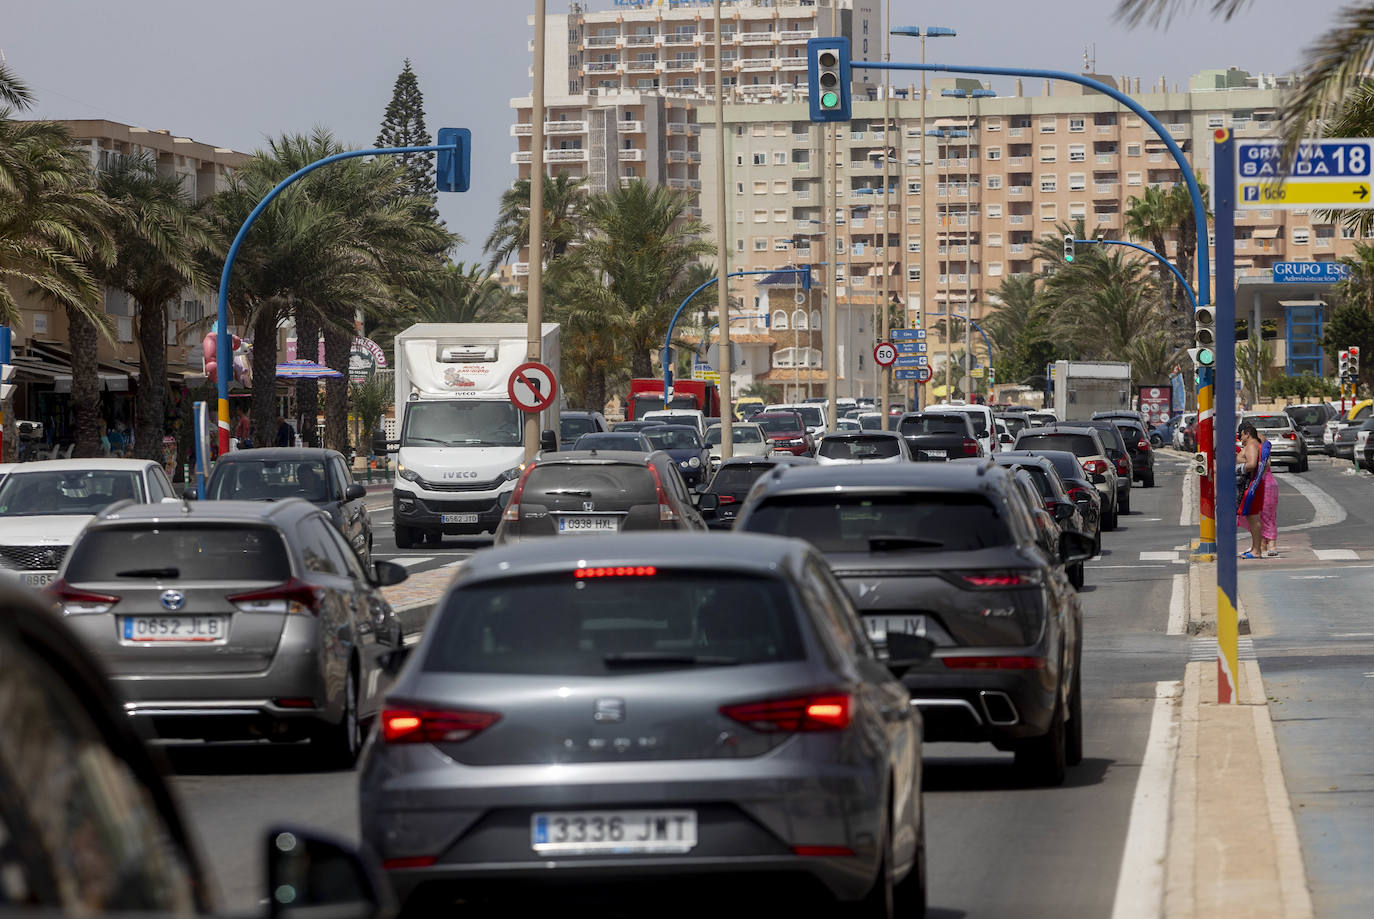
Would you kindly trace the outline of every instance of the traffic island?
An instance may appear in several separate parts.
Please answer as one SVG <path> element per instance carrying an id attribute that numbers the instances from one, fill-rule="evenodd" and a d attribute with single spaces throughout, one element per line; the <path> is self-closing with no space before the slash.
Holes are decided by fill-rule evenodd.
<path id="1" fill-rule="evenodd" d="M 1216 562 L 1193 562 L 1188 567 L 1188 590 L 1189 594 L 1187 632 L 1191 636 L 1215 637 L 1217 633 L 1216 600 Z M 1251 635 L 1251 626 L 1244 602 L 1237 598 L 1238 635 Z"/>

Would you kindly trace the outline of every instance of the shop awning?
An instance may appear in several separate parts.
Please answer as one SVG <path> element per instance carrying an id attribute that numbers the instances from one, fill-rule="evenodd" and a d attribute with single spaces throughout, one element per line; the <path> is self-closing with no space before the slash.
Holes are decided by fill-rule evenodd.
<path id="1" fill-rule="evenodd" d="M 128 374 L 99 372 L 100 391 L 109 392 L 127 392 L 130 388 L 130 378 Z M 70 393 L 72 389 L 72 375 L 68 373 L 54 375 L 54 393 Z"/>
<path id="2" fill-rule="evenodd" d="M 1252 238 L 1261 239 L 1273 239 L 1277 237 L 1281 228 L 1275 227 L 1258 227 L 1253 230 L 1252 234 Z"/>
<path id="3" fill-rule="evenodd" d="M 16 367 L 14 382 L 25 383 L 37 382 L 42 383 L 52 382 L 56 377 L 69 371 L 68 366 L 51 363 L 32 357 L 13 357 L 11 363 Z"/>

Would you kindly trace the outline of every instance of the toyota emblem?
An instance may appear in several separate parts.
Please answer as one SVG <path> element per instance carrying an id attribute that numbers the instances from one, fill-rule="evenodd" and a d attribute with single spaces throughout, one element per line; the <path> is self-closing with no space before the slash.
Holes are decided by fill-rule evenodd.
<path id="1" fill-rule="evenodd" d="M 160 595 L 160 602 L 163 607 L 170 611 L 175 611 L 179 610 L 184 606 L 185 598 L 183 594 L 177 590 L 167 590 Z"/>

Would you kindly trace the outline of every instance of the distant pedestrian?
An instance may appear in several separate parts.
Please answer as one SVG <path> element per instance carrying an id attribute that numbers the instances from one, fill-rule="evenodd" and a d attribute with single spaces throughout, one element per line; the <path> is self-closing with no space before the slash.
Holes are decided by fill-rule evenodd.
<path id="1" fill-rule="evenodd" d="M 1269 558 L 1278 557 L 1277 540 L 1277 506 L 1278 488 L 1272 472 L 1272 467 L 1266 462 L 1263 499 L 1261 514 L 1261 531 L 1264 556 Z M 1264 447 L 1269 447 L 1267 441 Z"/>
<path id="2" fill-rule="evenodd" d="M 278 426 L 276 438 L 276 445 L 279 447 L 289 447 L 294 445 L 294 431 L 282 415 L 278 415 Z"/>
<path id="3" fill-rule="evenodd" d="M 1254 425 L 1247 421 L 1240 425 L 1240 452 L 1236 468 L 1238 479 L 1238 505 L 1237 526 L 1249 529 L 1252 541 L 1251 548 L 1240 556 L 1244 559 L 1254 559 L 1263 557 L 1262 513 L 1266 490 L 1274 490 L 1272 475 L 1268 475 L 1270 446 L 1269 442 L 1259 435 Z"/>
<path id="4" fill-rule="evenodd" d="M 234 435 L 238 440 L 243 441 L 249 439 L 251 428 L 251 420 L 247 412 L 238 412 L 234 428 Z"/>

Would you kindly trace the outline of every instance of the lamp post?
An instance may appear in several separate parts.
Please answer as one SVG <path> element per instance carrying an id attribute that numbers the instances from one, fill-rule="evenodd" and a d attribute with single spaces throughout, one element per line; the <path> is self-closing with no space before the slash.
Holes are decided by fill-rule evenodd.
<path id="1" fill-rule="evenodd" d="M 926 100 L 927 92 L 925 70 L 921 74 L 920 99 L 920 147 L 919 160 L 920 192 L 918 196 L 918 214 L 921 242 L 921 289 L 917 322 L 924 329 L 927 306 L 926 267 L 926 239 L 924 213 L 924 197 L 927 186 L 926 177 L 926 149 L 925 145 L 926 127 Z M 928 26 L 923 29 L 918 26 L 899 26 L 888 31 L 890 35 L 920 38 L 920 59 L 923 66 L 926 60 L 926 38 L 954 37 L 958 34 L 955 29 L 938 26 Z M 914 399 L 918 406 L 923 406 L 927 399 Z M 917 394 L 921 392 L 919 383 L 912 387 Z M 910 303 L 909 290 L 906 302 Z"/>
<path id="2" fill-rule="evenodd" d="M 965 332 L 965 392 L 970 394 L 973 387 L 971 372 L 972 363 L 971 336 L 973 304 L 971 294 L 972 242 L 973 219 L 971 173 L 974 124 L 973 99 L 996 96 L 995 92 L 985 89 L 969 90 L 959 88 L 942 91 L 942 97 L 963 98 L 966 102 L 966 133 L 967 139 L 965 147 L 965 195 L 967 199 L 964 213 L 966 222 L 965 241 L 965 309 L 966 313 Z"/>
<path id="3" fill-rule="evenodd" d="M 948 280 L 946 280 L 946 327 L 944 336 L 946 362 L 945 367 L 946 400 L 952 399 L 952 338 L 953 334 L 952 313 L 952 304 L 950 300 Z M 925 132 L 926 136 L 941 138 L 946 140 L 963 136 L 967 138 L 968 132 L 955 129 L 934 129 Z M 923 179 L 922 191 L 924 195 L 925 187 Z M 948 278 L 948 269 L 944 274 Z M 924 314 L 925 308 L 923 303 L 922 310 Z"/>
<path id="4" fill-rule="evenodd" d="M 729 256 L 726 234 L 725 148 L 723 106 L 723 80 L 721 18 L 721 0 L 714 0 L 715 103 L 714 108 L 715 130 L 716 185 L 717 299 L 717 310 L 721 333 L 721 365 L 719 369 L 722 422 L 721 459 L 730 459 L 733 455 L 732 373 L 733 369 L 729 322 L 729 294 L 726 279 L 729 274 Z"/>
<path id="5" fill-rule="evenodd" d="M 535 0 L 531 122 L 531 157 L 528 248 L 527 323 L 526 362 L 542 362 L 542 316 L 544 185 L 544 160 L 546 0 Z M 524 432 L 525 460 L 530 461 L 539 450 L 540 434 L 539 413 L 526 413 Z"/>

